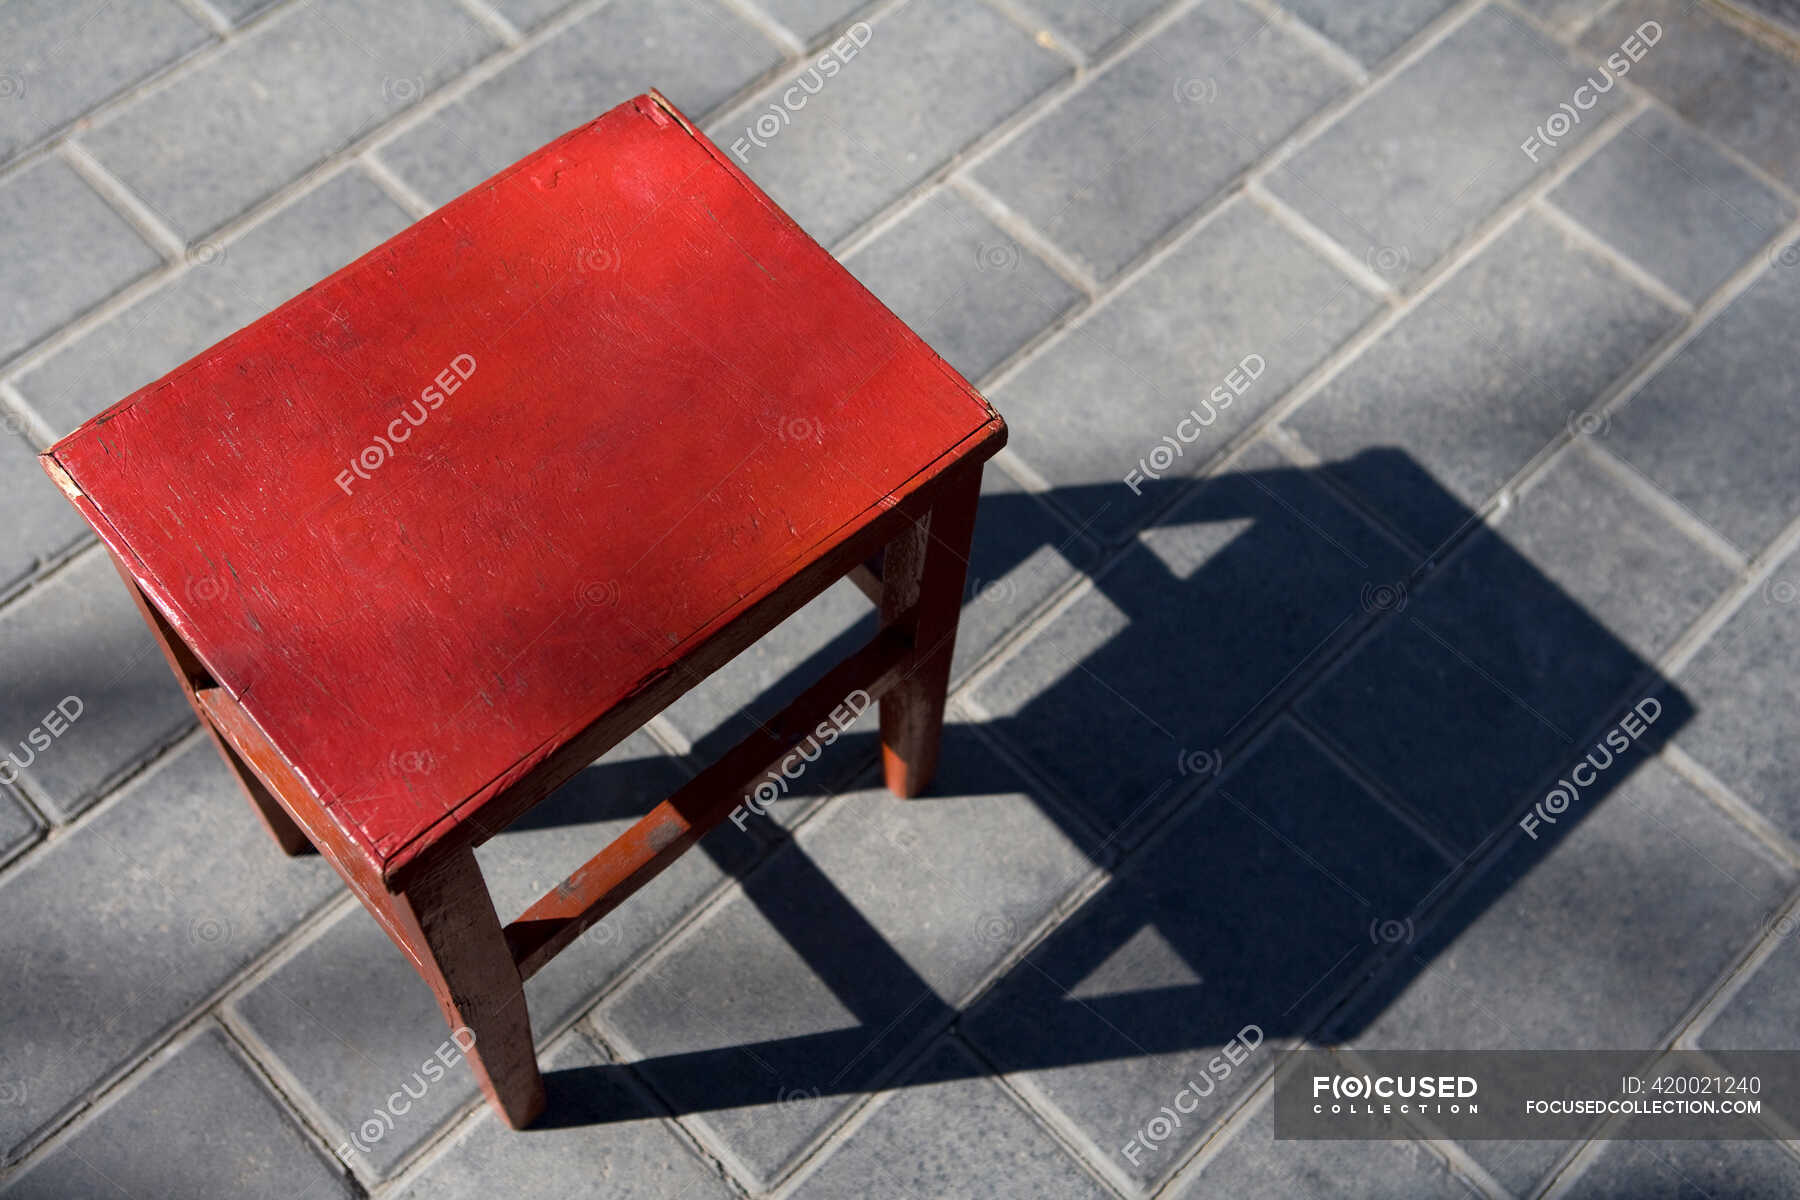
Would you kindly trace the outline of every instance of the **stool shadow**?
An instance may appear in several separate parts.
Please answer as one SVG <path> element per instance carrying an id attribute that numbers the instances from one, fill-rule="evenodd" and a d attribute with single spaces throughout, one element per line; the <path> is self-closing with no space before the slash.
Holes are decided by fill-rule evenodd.
<path id="1" fill-rule="evenodd" d="M 1575 830 L 1693 715 L 1687 699 L 1605 624 L 1457 500 L 1405 453 L 1381 449 L 1314 470 L 1281 466 L 1192 481 L 1060 489 L 1043 498 L 1070 513 L 1119 502 L 1141 506 L 1148 522 L 1083 595 L 972 692 L 983 714 L 949 728 L 936 796 L 1025 793 L 1062 835 L 1115 877 L 975 995 L 944 997 L 794 841 L 740 875 L 745 895 L 857 1024 L 847 1028 L 552 1072 L 544 1129 L 634 1117 L 646 1110 L 624 1079 L 647 1079 L 659 1103 L 677 1115 L 859 1093 L 879 1086 L 1134 1061 L 1172 1088 L 1250 1023 L 1267 1039 L 1344 1040 L 1373 1028 L 1444 948 Z M 1069 556 L 1075 546 L 1031 495 L 1003 493 L 985 497 L 969 577 L 1005 581 L 1046 549 Z M 1381 536 L 1344 501 L 1343 482 L 1371 479 L 1428 528 L 1464 530 L 1437 558 Z M 1561 813 L 1541 811 L 1530 835 L 1519 822 L 1632 707 L 1654 714 Z M 820 649 L 746 711 L 770 712 L 869 634 L 866 622 Z M 870 787 L 877 738 L 860 728 L 825 754 Z M 633 795 L 627 768 L 596 764 L 578 780 L 586 796 Z M 795 786 L 796 796 L 819 796 L 845 776 L 815 765 Z M 1515 1044 L 1504 1015 L 1470 1033 L 1470 1046 Z M 924 1048 L 953 1026 L 977 1054 L 927 1054 Z M 743 721 L 704 740 L 694 757 L 706 759 L 749 729 Z M 1144 1082 L 1121 1121 L 1162 1104 L 1161 1086 Z M 745 835 L 726 824 L 701 843 L 727 871 L 743 857 L 719 852 L 718 839 Z M 1030 932 L 1000 924 L 1009 954 Z M 908 887 L 905 859 L 895 855 L 893 887 Z"/>

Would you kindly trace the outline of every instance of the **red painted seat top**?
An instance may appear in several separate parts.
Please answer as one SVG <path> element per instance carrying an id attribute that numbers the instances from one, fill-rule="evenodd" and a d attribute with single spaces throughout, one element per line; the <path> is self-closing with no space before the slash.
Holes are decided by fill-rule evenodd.
<path id="1" fill-rule="evenodd" d="M 67 436 L 45 462 L 199 658 L 377 865 L 413 856 L 554 750 L 919 482 L 1000 433 L 989 406 L 659 96 L 627 103 L 539 150 Z"/>

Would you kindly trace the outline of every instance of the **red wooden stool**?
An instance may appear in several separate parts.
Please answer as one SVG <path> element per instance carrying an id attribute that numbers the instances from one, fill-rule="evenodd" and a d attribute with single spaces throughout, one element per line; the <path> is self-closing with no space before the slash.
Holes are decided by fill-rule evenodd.
<path id="1" fill-rule="evenodd" d="M 728 815 L 750 785 L 859 688 L 878 698 L 887 785 L 902 797 L 919 793 L 933 773 L 982 463 L 1005 443 L 1005 424 L 983 399 L 818 246 L 667 101 L 651 92 L 546 146 L 83 426 L 42 455 L 43 465 L 108 545 L 204 725 L 285 850 L 319 849 L 431 985 L 449 1022 L 476 1034 L 471 1059 L 489 1100 L 517 1128 L 545 1104 L 521 983 Z M 471 851 L 843 575 L 879 599 L 879 633 L 510 924 L 502 926 Z"/>

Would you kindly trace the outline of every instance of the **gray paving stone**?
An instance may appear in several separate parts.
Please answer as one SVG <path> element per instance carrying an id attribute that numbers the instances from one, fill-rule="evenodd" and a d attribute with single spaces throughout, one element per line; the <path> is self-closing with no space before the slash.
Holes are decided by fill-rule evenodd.
<path id="1" fill-rule="evenodd" d="M 953 191 L 940 188 L 898 223 L 845 259 L 843 264 L 935 350 L 970 381 L 977 382 L 1013 352 L 1079 302 L 1081 294 Z"/>
<path id="2" fill-rule="evenodd" d="M 1260 450 L 1167 517 L 1084 594 L 977 684 L 965 703 L 988 720 L 989 731 L 1020 750 L 1036 770 L 1046 773 L 1100 830 L 1131 841 L 1131 817 L 1199 765 L 1203 770 L 1229 741 L 1253 728 L 1273 690 L 1313 669 L 1361 609 L 1365 590 L 1403 575 L 1401 555 L 1337 505 L 1301 471 Z"/>
<path id="3" fill-rule="evenodd" d="M 1566 36 L 1579 30 L 1599 12 L 1610 6 L 1612 0 L 1514 0 L 1515 6 L 1522 9 L 1548 26 L 1559 35 Z"/>
<path id="4" fill-rule="evenodd" d="M 338 1147 L 439 1048 L 448 1032 L 432 993 L 371 917 L 360 908 L 350 910 L 233 1004 L 240 1018 L 329 1118 L 328 1136 Z M 644 734 L 637 734 L 476 852 L 502 920 L 511 920 L 681 783 L 680 771 Z M 598 991 L 723 879 L 724 871 L 743 870 L 756 846 L 733 830 L 720 829 L 533 977 L 526 989 L 534 1030 L 542 1037 L 574 1017 Z M 353 1155 L 368 1177 L 383 1178 L 477 1091 L 472 1074 L 459 1064 L 378 1138 L 362 1138 L 370 1153 Z"/>
<path id="5" fill-rule="evenodd" d="M 1042 814 L 1016 778 L 961 728 L 947 730 L 938 779 L 928 799 L 902 803 L 878 787 L 846 795 L 810 822 L 730 899 L 658 961 L 635 974 L 600 1010 L 605 1031 L 644 1060 L 637 1065 L 680 1113 L 690 1113 L 757 1189 L 779 1180 L 807 1144 L 841 1116 L 864 1088 L 967 996 L 1094 869 L 1073 835 Z"/>
<path id="6" fill-rule="evenodd" d="M 1800 106 L 1800 60 L 1752 38 L 1732 24 L 1716 16 L 1710 6 L 1685 4 L 1677 0 L 1645 0 L 1615 7 L 1593 23 L 1581 39 L 1584 50 L 1602 55 L 1617 49 L 1623 40 L 1647 20 L 1657 21 L 1664 31 L 1659 41 L 1632 70 L 1627 78 L 1659 96 L 1692 122 L 1790 185 L 1800 188 L 1800 130 L 1785 116 Z"/>
<path id="7" fill-rule="evenodd" d="M 1229 1196 L 1243 1200 L 1352 1200 L 1372 1196 L 1406 1197 L 1412 1200 L 1439 1197 L 1467 1200 L 1480 1194 L 1423 1145 L 1411 1140 L 1356 1141 L 1275 1141 L 1271 1104 L 1264 1100 L 1253 1117 L 1207 1165 L 1170 1194 L 1172 1200 L 1199 1200 L 1203 1197 Z"/>
<path id="8" fill-rule="evenodd" d="M 796 834 L 799 849 L 844 895 L 891 948 L 947 1003 L 957 1004 L 1061 902 L 1094 874 L 1098 848 L 1084 831 L 1063 826 L 1045 811 L 1027 787 L 962 725 L 951 725 L 945 732 L 939 776 L 926 799 L 903 803 L 877 783 L 842 796 Z M 768 869 L 779 874 L 786 860 L 777 858 Z"/>
<path id="9" fill-rule="evenodd" d="M 8 664 L 9 687 L 0 692 L 0 727 L 5 738 L 0 754 L 10 755 L 5 774 L 18 774 L 26 792 L 58 821 L 67 821 L 94 802 L 114 780 L 189 728 L 195 719 L 161 653 L 104 553 L 95 550 L 85 553 L 47 583 L 24 596 L 0 614 L 0 659 Z M 29 740 L 33 729 L 52 737 L 45 748 Z M 62 717 L 45 725 L 45 717 L 60 706 Z M 62 733 L 53 730 L 72 717 Z"/>
<path id="10" fill-rule="evenodd" d="M 1742 1200 L 1775 1200 L 1800 1193 L 1800 1162 L 1773 1142 L 1613 1141 L 1606 1144 L 1595 1161 L 1580 1175 L 1565 1194 L 1573 1200 L 1591 1200 L 1628 1196 L 1636 1200 L 1707 1200 L 1712 1197 L 1733 1197 Z"/>
<path id="11" fill-rule="evenodd" d="M 491 7 L 498 11 L 520 30 L 529 31 L 559 13 L 571 7 L 576 0 L 489 0 Z"/>
<path id="12" fill-rule="evenodd" d="M 662 712 L 662 719 L 706 762 L 741 739 L 762 721 L 768 720 L 817 678 L 875 635 L 875 608 L 848 579 L 840 579 L 805 606 Z M 833 772 L 856 767 L 842 749 L 828 756 Z"/>
<path id="13" fill-rule="evenodd" d="M 1371 924 L 1403 919 L 1450 867 L 1290 728 L 1283 729 L 1121 872 L 1003 979 L 962 1023 L 966 1035 L 1002 1070 L 1025 1083 L 1082 1131 L 1114 1174 L 1145 1190 L 1170 1171 L 1274 1060 L 1279 1046 L 1301 1036 L 1375 948 Z M 1131 1159 L 1123 1149 L 1188 1083 L 1200 1080 L 1215 1085 L 1181 1127 Z M 1252 1023 L 1265 1041 L 1222 1080 L 1206 1064 Z"/>
<path id="14" fill-rule="evenodd" d="M 8 282 L 0 301 L 0 362 L 14 355 L 161 264 L 161 257 L 65 163 L 52 157 L 0 183 L 0 276 Z"/>
<path id="15" fill-rule="evenodd" d="M 999 468 L 991 465 L 984 471 L 981 502 L 965 580 L 965 602 L 960 616 L 952 676 L 953 686 L 1030 612 L 1044 602 L 1079 569 L 1084 569 L 1095 560 L 1092 545 L 1065 527 L 1037 498 L 1028 494 Z"/>
<path id="16" fill-rule="evenodd" d="M 966 147 L 1074 70 L 1067 60 L 1033 43 L 1029 35 L 988 7 L 959 0 L 915 0 L 874 21 L 866 44 L 832 74 L 816 70 L 817 55 L 797 74 L 788 74 L 752 99 L 709 123 L 709 134 L 811 235 L 828 247 L 878 213 Z M 771 109 L 798 78 L 816 90 L 798 111 Z M 765 146 L 756 146 L 745 132 L 763 114 L 782 124 Z"/>
<path id="17" fill-rule="evenodd" d="M 655 85 L 695 120 L 781 60 L 779 49 L 743 20 L 711 0 L 673 0 L 663 4 L 610 4 L 578 22 L 378 151 L 381 158 L 431 202 L 442 204 L 556 137 Z"/>
<path id="18" fill-rule="evenodd" d="M 441 1150 L 401 1196 L 403 1200 L 485 1200 L 498 1194 L 522 1200 L 555 1200 L 591 1194 L 601 1180 L 607 1197 L 623 1200 L 728 1198 L 736 1194 L 655 1115 L 640 1092 L 621 1078 L 624 1069 L 611 1064 L 589 1043 L 573 1033 L 559 1043 L 544 1061 L 548 1108 L 545 1117 L 526 1135 L 512 1131 L 487 1110 Z"/>
<path id="19" fill-rule="evenodd" d="M 1677 738 L 1677 744 L 1792 838 L 1800 840 L 1800 686 L 1791 668 L 1800 652 L 1800 557 L 1790 557 L 1758 592 L 1746 598 L 1741 607 L 1678 674 L 1678 685 L 1692 696 L 1698 713 Z"/>
<path id="20" fill-rule="evenodd" d="M 1527 790 L 1548 772 L 1569 769 L 1593 746 L 1583 735 L 1663 687 L 1649 672 L 1648 660 L 1660 655 L 1731 579 L 1629 492 L 1592 465 L 1567 458 L 1500 523 L 1498 533 L 1482 533 L 1402 602 L 1398 613 L 1301 704 L 1307 716 L 1452 844 L 1467 852 L 1505 824 Z M 1655 745 L 1673 736 L 1693 711 L 1687 698 L 1670 691 L 1645 737 Z M 1370 454 L 1361 472 L 1399 475 L 1409 468 L 1390 454 Z"/>
<path id="21" fill-rule="evenodd" d="M 1658 658 L 1733 582 L 1735 573 L 1682 533 L 1593 459 L 1577 452 L 1563 456 L 1497 524 L 1502 537 L 1547 579 L 1588 612 L 1615 639 L 1646 660 Z"/>
<path id="22" fill-rule="evenodd" d="M 1145 25 L 1161 11 L 1169 7 L 1166 0 L 1070 0 L 1026 0 L 1019 8 L 1042 19 L 1050 30 L 1071 42 L 1089 61 L 1099 57 L 1119 40 Z"/>
<path id="23" fill-rule="evenodd" d="M 762 0 L 760 7 L 806 44 L 822 48 L 829 40 L 824 35 L 837 31 L 859 10 L 869 8 L 867 0 Z"/>
<path id="24" fill-rule="evenodd" d="M 59 436 L 243 326 L 408 225 L 411 219 L 364 174 L 353 168 L 335 176 L 209 258 L 196 258 L 194 267 L 59 352 L 19 379 L 18 388 L 36 412 Z"/>
<path id="25" fill-rule="evenodd" d="M 1213 198 L 1243 170 L 1311 114 L 1349 87 L 1347 81 L 1301 40 L 1235 0 L 1221 0 L 1190 12 L 1059 104 L 1054 110 L 975 169 L 974 178 L 1103 279 L 1113 275 L 1179 222 Z"/>
<path id="26" fill-rule="evenodd" d="M 1734 7 L 1748 10 L 1770 22 L 1785 26 L 1788 33 L 1800 33 L 1800 3 L 1795 0 L 1735 0 Z"/>
<path id="27" fill-rule="evenodd" d="M 1612 86 L 1559 145 L 1538 152 L 1535 164 L 1521 146 L 1589 77 L 1568 53 L 1517 18 L 1489 5 L 1346 113 L 1268 179 L 1270 189 L 1379 272 L 1401 284 L 1415 279 L 1509 199 L 1586 137 L 1621 103 L 1619 90 Z"/>
<path id="28" fill-rule="evenodd" d="M 1761 551 L 1800 511 L 1800 479 L 1793 469 L 1791 449 L 1800 437 L 1800 411 L 1791 401 L 1800 385 L 1800 366 L 1792 352 L 1792 331 L 1800 314 L 1800 264 L 1772 266 L 1638 390 L 1612 419 L 1603 444 L 1633 464 L 1672 497 L 1748 555 Z"/>
<path id="29" fill-rule="evenodd" d="M 1377 983 L 1331 1034 L 1367 1049 L 1640 1049 L 1656 1047 L 1757 933 L 1761 919 L 1790 891 L 1794 872 L 1772 861 L 1747 833 L 1655 760 L 1649 760 L 1575 824 L 1532 842 L 1518 833 L 1504 855 L 1413 944 L 1394 977 Z M 1566 1148 L 1562 1143 L 1469 1142 L 1464 1148 L 1511 1190 L 1526 1191 Z"/>
<path id="30" fill-rule="evenodd" d="M 983 1200 L 988 1197 L 1034 1200 L 1039 1197 L 1099 1198 L 1109 1195 L 995 1083 L 983 1077 L 985 1070 L 962 1048 L 946 1039 L 933 1051 L 914 1078 L 902 1081 L 894 1098 L 887 1102 L 792 1193 L 798 1200 L 857 1200 L 873 1194 L 938 1197 L 944 1200 Z"/>
<path id="31" fill-rule="evenodd" d="M 10 530 L 0 545 L 0 595 L 7 595 L 52 560 L 57 560 L 89 536 L 88 526 L 39 466 L 33 447 L 0 423 L 0 485 L 8 499 Z"/>
<path id="32" fill-rule="evenodd" d="M 82 138 L 83 143 L 184 238 L 197 239 L 251 207 L 497 47 L 493 35 L 451 0 L 402 0 L 373 7 L 346 0 L 321 0 L 279 13 L 191 73 L 141 99 Z"/>
<path id="33" fill-rule="evenodd" d="M 1260 209 L 1234 200 L 1157 265 L 1046 346 L 992 395 L 1011 425 L 1011 449 L 1054 486 L 1049 496 L 1100 539 L 1116 539 L 1141 524 L 1181 479 L 1190 476 L 1360 326 L 1378 306 L 1372 298 Z M 1133 490 L 1126 475 L 1151 470 L 1140 462 L 1190 432 L 1198 436 L 1160 474 Z M 1227 381 L 1246 382 L 1242 364 L 1253 354 L 1263 360 L 1260 374 L 1237 395 Z M 1216 388 L 1230 407 L 1218 407 Z"/>
<path id="34" fill-rule="evenodd" d="M 1457 531 L 1475 510 L 1589 407 L 1680 321 L 1679 315 L 1649 297 L 1542 219 L 1529 213 L 1381 337 L 1285 422 L 1309 447 L 1333 462 L 1327 469 L 1423 546 L 1434 548 Z M 1351 456 L 1376 446 L 1404 451 L 1435 483 L 1419 492 L 1419 473 L 1387 474 L 1383 458 Z"/>
<path id="35" fill-rule="evenodd" d="M 123 0 L 95 9 L 53 0 L 28 0 L 0 7 L 0 46 L 5 46 L 0 78 L 5 94 L 0 104 L 0 162 L 53 133 L 101 102 L 153 74 L 210 40 L 208 32 L 173 0 Z"/>
<path id="36" fill-rule="evenodd" d="M 1371 67 L 1381 62 L 1407 42 L 1420 30 L 1450 7 L 1450 0 L 1326 0 L 1295 0 L 1286 7 L 1354 56 L 1365 66 Z"/>
<path id="37" fill-rule="evenodd" d="M 1791 935 L 1791 921 L 1783 921 L 1776 908 L 1764 920 L 1763 931 L 1774 930 L 1782 935 L 1770 956 L 1761 963 L 1698 1037 L 1698 1045 L 1729 1064 L 1732 1051 L 1792 1050 L 1794 1043 L 1795 1020 L 1800 1017 L 1800 940 Z"/>
<path id="38" fill-rule="evenodd" d="M 39 830 L 38 822 L 18 801 L 4 790 L 0 790 L 0 862 L 4 862 L 12 857 L 35 837 Z"/>
<path id="39" fill-rule="evenodd" d="M 356 1195 L 345 1179 L 309 1142 L 217 1028 L 208 1024 L 114 1100 L 4 1193 L 11 1200 L 65 1200 L 77 1196 L 178 1196 L 200 1200 L 279 1195 L 301 1198 Z"/>
<path id="40" fill-rule="evenodd" d="M 1773 238 L 1795 216 L 1793 207 L 1760 180 L 1660 110 L 1647 109 L 1551 194 L 1551 199 L 1688 300 L 1699 302 Z"/>
<path id="41" fill-rule="evenodd" d="M 0 883 L 0 955 L 9 967 L 0 977 L 0 1074 L 20 1101 L 0 1106 L 0 1158 L 103 1078 L 118 1070 L 321 904 L 338 886 L 336 876 L 317 858 L 289 859 L 274 845 L 209 743 L 199 740 L 143 777 L 104 812 L 36 852 Z"/>

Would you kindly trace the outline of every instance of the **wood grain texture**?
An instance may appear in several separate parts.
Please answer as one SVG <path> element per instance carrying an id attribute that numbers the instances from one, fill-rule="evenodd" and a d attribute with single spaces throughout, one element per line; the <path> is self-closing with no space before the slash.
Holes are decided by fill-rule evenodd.
<path id="1" fill-rule="evenodd" d="M 988 458 L 1005 440 L 995 412 L 659 96 L 633 101 L 553 142 L 79 429 L 47 452 L 45 465 L 233 705 L 336 831 L 311 839 L 334 858 L 359 853 L 388 886 L 402 866 L 457 853 L 517 815 L 509 790 L 636 696 L 677 696 L 675 664 L 719 658 L 737 623 L 809 566 L 840 555 L 955 464 Z"/>

